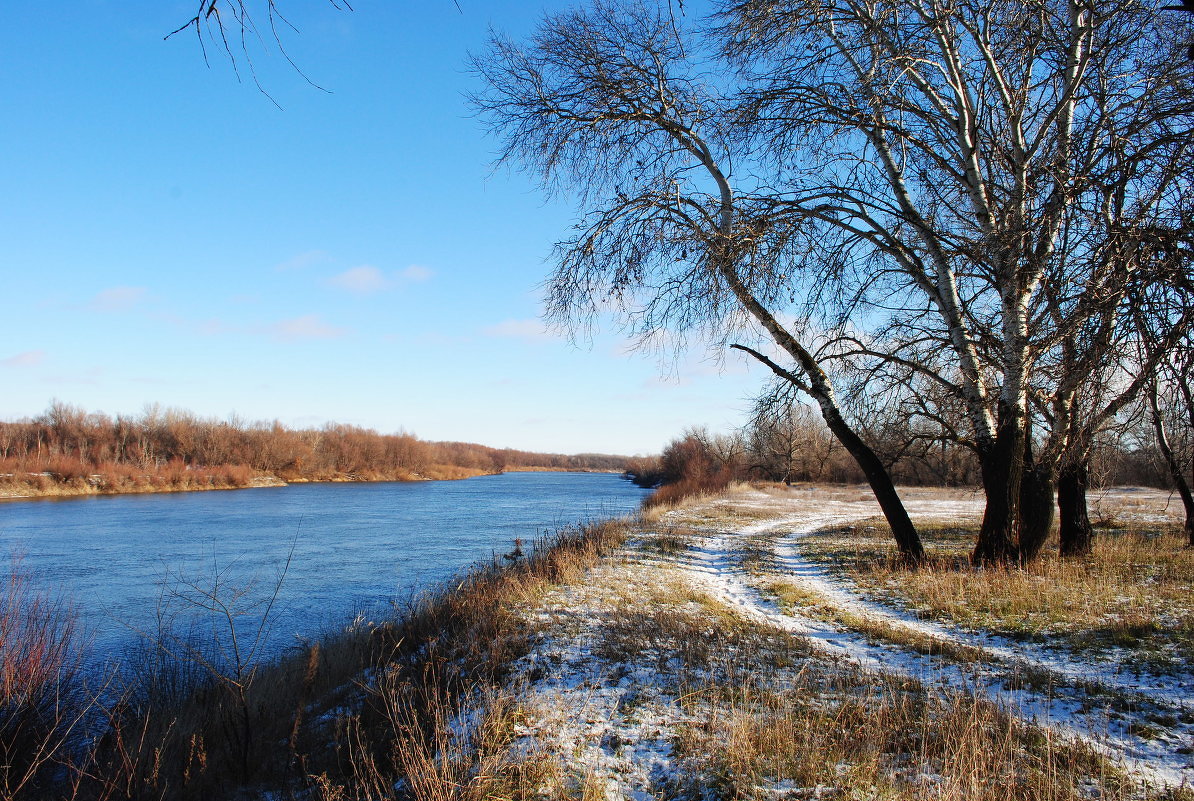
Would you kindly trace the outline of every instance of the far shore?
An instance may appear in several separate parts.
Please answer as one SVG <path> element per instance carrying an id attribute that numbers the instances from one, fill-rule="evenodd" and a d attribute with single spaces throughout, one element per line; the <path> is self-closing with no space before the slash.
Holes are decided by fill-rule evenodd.
<path id="1" fill-rule="evenodd" d="M 0 502 L 61 498 L 233 490 L 285 487 L 296 484 L 325 483 L 382 483 L 456 480 L 518 472 L 561 472 L 618 474 L 622 471 L 530 466 L 512 466 L 497 470 L 485 470 L 452 466 L 437 466 L 426 474 L 414 472 L 399 476 L 389 475 L 363 475 L 352 473 L 342 473 L 330 476 L 282 478 L 272 474 L 254 475 L 248 484 L 158 484 L 152 483 L 113 487 L 82 480 L 60 482 L 39 473 L 36 480 L 0 483 Z"/>

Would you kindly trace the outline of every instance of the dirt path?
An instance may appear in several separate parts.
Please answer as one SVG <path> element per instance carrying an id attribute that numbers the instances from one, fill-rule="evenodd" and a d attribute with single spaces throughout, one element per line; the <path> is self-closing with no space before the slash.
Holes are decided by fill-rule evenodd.
<path id="1" fill-rule="evenodd" d="M 824 655 L 868 669 L 904 675 L 928 684 L 984 693 L 1017 715 L 1084 739 L 1150 783 L 1178 785 L 1194 783 L 1194 769 L 1189 751 L 1194 742 L 1190 711 L 1194 709 L 1194 676 L 1159 676 L 1129 672 L 1122 662 L 1076 662 L 1065 653 L 1044 646 L 1020 643 L 915 619 L 901 611 L 865 599 L 845 580 L 801 556 L 800 539 L 813 532 L 874 517 L 877 508 L 870 499 L 818 498 L 787 505 L 779 517 L 733 527 L 707 528 L 699 516 L 674 515 L 674 522 L 686 522 L 705 535 L 679 563 L 693 584 L 715 596 L 749 619 L 773 625 L 809 639 Z M 977 498 L 912 498 L 908 502 L 910 514 L 922 518 L 972 518 L 982 512 Z M 797 609 L 781 609 L 766 589 L 778 581 L 794 584 L 811 601 Z M 743 493 L 734 498 L 736 510 L 760 513 L 779 511 L 775 498 L 762 493 Z M 769 535 L 775 558 L 744 567 L 744 550 L 757 547 L 761 536 Z"/>
<path id="2" fill-rule="evenodd" d="M 615 556 L 594 567 L 583 582 L 556 589 L 530 606 L 530 624 L 541 632 L 533 649 L 517 666 L 514 692 L 520 711 L 518 750 L 549 755 L 578 773 L 589 797 L 649 799 L 669 795 L 689 779 L 687 762 L 674 750 L 679 734 L 721 713 L 691 696 L 679 653 L 692 645 L 693 631 L 668 634 L 664 629 L 675 616 L 700 623 L 722 615 L 750 622 L 758 640 L 789 649 L 777 660 L 762 656 L 778 684 L 796 679 L 810 659 L 820 670 L 852 675 L 866 687 L 884 686 L 892 676 L 914 679 L 932 692 L 986 695 L 1014 715 L 1048 726 L 1059 738 L 1085 741 L 1153 788 L 1194 784 L 1189 747 L 1194 746 L 1194 678 L 1138 675 L 1111 661 L 1077 663 L 1059 650 L 997 638 L 923 620 L 866 598 L 848 581 L 804 557 L 800 542 L 812 532 L 875 518 L 878 509 L 866 489 L 818 487 L 777 493 L 741 490 L 727 497 L 669 512 Z M 918 518 L 969 520 L 981 513 L 981 498 L 969 493 L 910 490 L 905 492 L 911 513 Z M 1124 498 L 1103 498 L 1106 504 L 1132 502 L 1133 513 L 1149 519 L 1166 514 L 1163 496 L 1127 493 Z M 802 603 L 782 606 L 770 590 L 777 581 L 798 586 Z M 758 787 L 761 797 L 783 796 L 783 787 Z"/>

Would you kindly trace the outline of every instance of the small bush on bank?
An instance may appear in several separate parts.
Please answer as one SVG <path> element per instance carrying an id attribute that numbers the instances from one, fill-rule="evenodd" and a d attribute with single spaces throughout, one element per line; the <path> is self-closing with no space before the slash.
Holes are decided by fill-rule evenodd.
<path id="1" fill-rule="evenodd" d="M 666 484 L 658 489 L 643 501 L 643 507 L 647 509 L 674 506 L 687 499 L 704 495 L 713 495 L 721 492 L 727 488 L 732 480 L 730 475 L 723 473 L 685 478 L 674 483 Z"/>
<path id="2" fill-rule="evenodd" d="M 645 473 L 654 480 L 649 486 L 659 485 L 658 489 L 643 502 L 644 509 L 673 506 L 688 498 L 719 493 L 744 474 L 741 453 L 734 448 L 732 439 L 714 437 L 702 429 L 695 429 L 668 444 L 659 458 L 655 472 Z M 643 467 L 644 472 L 652 468 Z"/>

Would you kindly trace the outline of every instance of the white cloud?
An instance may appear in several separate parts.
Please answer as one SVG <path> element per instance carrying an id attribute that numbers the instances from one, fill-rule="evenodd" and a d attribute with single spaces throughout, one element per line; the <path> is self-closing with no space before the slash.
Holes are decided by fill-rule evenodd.
<path id="1" fill-rule="evenodd" d="M 323 250 L 310 250 L 296 255 L 286 261 L 275 265 L 275 270 L 281 272 L 301 270 L 326 260 L 330 254 Z"/>
<path id="2" fill-rule="evenodd" d="M 293 341 L 305 339 L 329 339 L 341 337 L 348 333 L 348 329 L 332 326 L 325 322 L 317 315 L 311 314 L 274 323 L 267 328 L 267 332 L 276 339 L 283 341 Z"/>
<path id="3" fill-rule="evenodd" d="M 129 310 L 138 304 L 146 297 L 148 290 L 144 287 L 119 286 L 103 290 L 96 294 L 87 304 L 90 309 L 103 312 L 120 312 Z"/>
<path id="4" fill-rule="evenodd" d="M 378 268 L 370 265 L 363 265 L 352 268 L 329 279 L 328 283 L 333 286 L 351 292 L 359 294 L 370 294 L 388 289 L 392 284 Z"/>
<path id="5" fill-rule="evenodd" d="M 93 368 L 81 374 L 75 373 L 64 375 L 59 375 L 49 376 L 45 378 L 45 383 L 53 385 L 76 385 L 99 386 L 105 374 L 103 368 Z"/>
<path id="6" fill-rule="evenodd" d="M 326 322 L 317 314 L 310 314 L 269 323 L 238 324 L 216 317 L 201 320 L 178 317 L 162 317 L 168 322 L 191 334 L 205 337 L 228 336 L 262 336 L 284 342 L 291 342 L 307 339 L 335 339 L 352 333 L 351 329 L 332 325 Z"/>
<path id="7" fill-rule="evenodd" d="M 404 284 L 421 283 L 428 281 L 434 274 L 433 270 L 420 265 L 411 265 L 402 270 L 398 270 L 387 273 L 372 265 L 361 265 L 347 270 L 326 280 L 328 284 L 343 290 L 359 294 L 370 294 L 392 289 Z"/>
<path id="8" fill-rule="evenodd" d="M 541 341 L 552 339 L 552 335 L 540 320 L 532 318 L 528 319 L 508 319 L 496 324 L 482 329 L 482 334 L 489 337 L 520 339 L 526 341 Z"/>
<path id="9" fill-rule="evenodd" d="M 411 265 L 402 270 L 397 272 L 397 276 L 402 280 L 413 283 L 421 283 L 427 281 L 434 276 L 434 271 L 427 267 L 420 265 Z"/>
<path id="10" fill-rule="evenodd" d="M 26 351 L 4 359 L 0 359 L 0 366 L 9 367 L 28 367 L 35 366 L 43 362 L 46 354 L 44 350 L 33 350 L 31 351 Z"/>
<path id="11" fill-rule="evenodd" d="M 215 336 L 235 332 L 235 328 L 219 318 L 209 318 L 209 319 L 193 323 L 186 323 L 184 325 L 193 326 L 195 331 L 203 336 Z"/>

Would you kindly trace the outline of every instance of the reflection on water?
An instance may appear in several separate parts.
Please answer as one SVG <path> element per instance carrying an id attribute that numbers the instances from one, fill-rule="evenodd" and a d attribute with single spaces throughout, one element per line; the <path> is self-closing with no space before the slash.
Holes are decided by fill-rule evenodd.
<path id="1" fill-rule="evenodd" d="M 135 637 L 131 630 L 152 630 L 163 598 L 189 583 L 187 594 L 220 586 L 228 593 L 251 586 L 240 607 L 268 598 L 293 546 L 294 551 L 272 617 L 270 644 L 274 650 L 348 621 L 355 613 L 378 614 L 428 585 L 494 553 L 510 552 L 516 537 L 528 541 L 568 524 L 626 513 L 636 508 L 645 493 L 614 474 L 513 473 L 451 482 L 312 484 L 266 489 L 9 502 L 0 504 L 0 554 L 15 553 L 39 585 L 59 590 L 78 607 L 85 626 L 94 632 L 97 647 L 107 653 Z M 246 614 L 242 624 L 252 626 L 253 614 Z"/>

